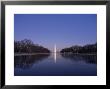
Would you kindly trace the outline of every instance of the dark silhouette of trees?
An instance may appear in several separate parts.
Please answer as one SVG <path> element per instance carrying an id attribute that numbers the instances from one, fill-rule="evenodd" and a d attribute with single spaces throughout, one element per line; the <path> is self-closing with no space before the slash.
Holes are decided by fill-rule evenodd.
<path id="1" fill-rule="evenodd" d="M 24 40 L 18 41 L 14 41 L 14 52 L 17 53 L 50 53 L 50 49 L 49 51 L 48 49 L 38 45 L 39 44 L 34 44 L 31 40 L 25 39 Z"/>
<path id="2" fill-rule="evenodd" d="M 60 52 L 63 53 L 97 53 L 97 43 L 93 44 L 88 44 L 83 46 L 79 46 L 77 45 L 67 48 L 62 49 Z"/>

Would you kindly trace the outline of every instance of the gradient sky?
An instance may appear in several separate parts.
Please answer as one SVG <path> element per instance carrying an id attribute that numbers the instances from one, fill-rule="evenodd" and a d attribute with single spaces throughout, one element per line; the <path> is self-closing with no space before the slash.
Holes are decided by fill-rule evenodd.
<path id="1" fill-rule="evenodd" d="M 50 49 L 51 50 L 53 49 L 54 45 L 55 43 L 57 47 L 57 50 L 59 50 L 63 48 L 72 46 L 73 45 L 83 45 L 87 44 L 96 43 L 97 41 L 97 15 L 95 14 L 15 14 L 14 17 L 14 32 L 15 40 L 22 40 L 26 38 L 26 39 L 30 39 L 36 44 L 38 44 Z"/>

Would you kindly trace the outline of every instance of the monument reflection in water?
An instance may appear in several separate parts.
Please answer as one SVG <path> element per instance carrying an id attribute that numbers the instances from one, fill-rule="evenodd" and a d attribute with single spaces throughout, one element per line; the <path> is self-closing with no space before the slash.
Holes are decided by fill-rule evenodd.
<path id="1" fill-rule="evenodd" d="M 97 56 L 95 55 L 88 55 L 72 54 L 63 54 L 56 52 L 56 46 L 55 49 L 53 53 L 42 54 L 32 55 L 15 56 L 14 65 L 15 69 L 14 70 L 14 75 L 17 76 L 96 76 L 97 74 Z"/>

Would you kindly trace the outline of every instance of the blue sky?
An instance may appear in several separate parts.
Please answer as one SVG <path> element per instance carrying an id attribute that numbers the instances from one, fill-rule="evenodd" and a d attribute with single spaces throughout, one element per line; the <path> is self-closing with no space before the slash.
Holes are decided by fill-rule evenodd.
<path id="1" fill-rule="evenodd" d="M 56 45 L 58 50 L 63 49 L 61 48 L 69 47 L 73 45 L 82 45 L 89 44 L 97 42 L 97 15 L 95 14 L 15 14 L 14 17 L 14 34 L 15 40 L 22 40 L 26 38 L 26 39 L 30 39 L 36 44 L 42 45 L 43 46 L 52 50 L 54 46 L 55 43 Z"/>

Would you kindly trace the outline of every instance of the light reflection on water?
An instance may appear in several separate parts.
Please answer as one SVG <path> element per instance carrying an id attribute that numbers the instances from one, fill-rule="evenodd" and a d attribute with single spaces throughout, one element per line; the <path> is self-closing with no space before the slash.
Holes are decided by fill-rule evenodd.
<path id="1" fill-rule="evenodd" d="M 97 74 L 97 56 L 95 55 L 88 55 L 68 54 L 52 53 L 50 54 L 39 54 L 35 55 L 15 56 L 14 63 L 14 68 L 15 66 L 14 72 L 15 76 L 96 76 Z"/>

